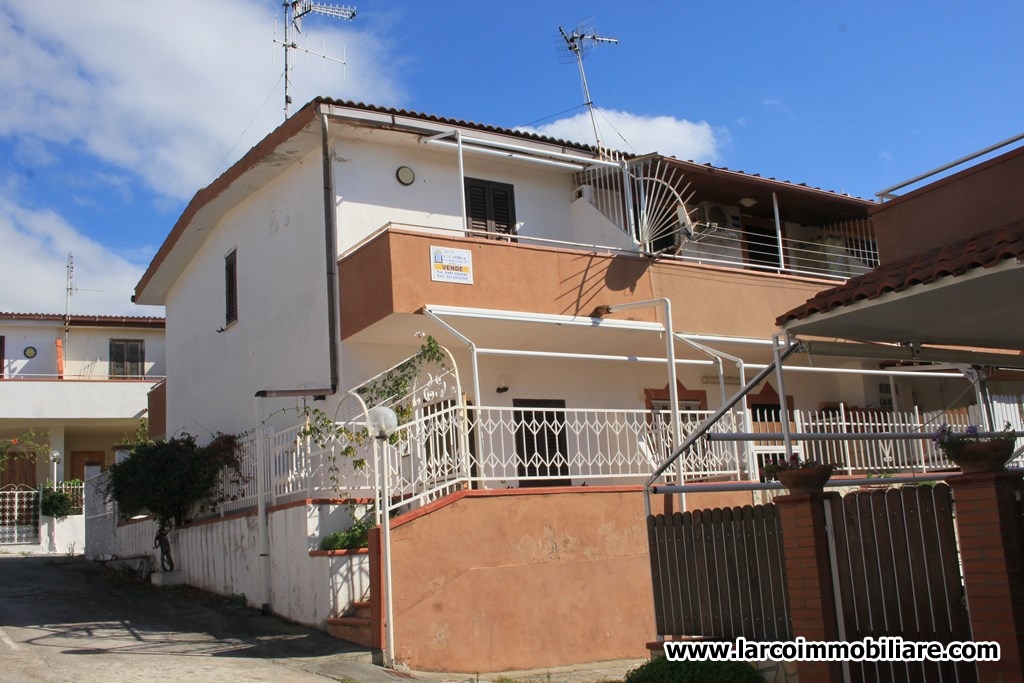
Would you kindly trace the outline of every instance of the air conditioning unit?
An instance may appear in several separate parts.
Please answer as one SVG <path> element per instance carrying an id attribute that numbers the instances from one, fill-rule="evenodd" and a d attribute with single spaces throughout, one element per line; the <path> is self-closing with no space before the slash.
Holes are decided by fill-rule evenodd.
<path id="1" fill-rule="evenodd" d="M 576 188 L 573 193 L 573 201 L 580 199 L 583 199 L 592 204 L 594 203 L 594 189 L 592 185 L 588 184 L 583 184 Z"/>
<path id="2" fill-rule="evenodd" d="M 712 202 L 704 202 L 700 204 L 701 221 L 696 221 L 711 229 L 727 229 L 729 230 L 741 228 L 741 220 L 737 208 Z"/>

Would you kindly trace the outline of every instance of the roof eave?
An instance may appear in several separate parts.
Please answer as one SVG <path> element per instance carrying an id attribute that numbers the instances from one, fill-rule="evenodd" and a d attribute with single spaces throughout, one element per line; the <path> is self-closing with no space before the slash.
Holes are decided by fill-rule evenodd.
<path id="1" fill-rule="evenodd" d="M 320 99 L 310 102 L 252 148 L 238 161 L 211 183 L 195 194 L 164 241 L 136 286 L 132 302 L 142 305 L 165 305 L 165 298 L 173 282 L 205 237 L 202 225 L 204 221 L 210 222 L 210 228 L 223 213 L 215 204 L 234 185 L 263 162 L 269 159 L 286 142 L 294 138 L 316 121 L 319 113 Z"/>

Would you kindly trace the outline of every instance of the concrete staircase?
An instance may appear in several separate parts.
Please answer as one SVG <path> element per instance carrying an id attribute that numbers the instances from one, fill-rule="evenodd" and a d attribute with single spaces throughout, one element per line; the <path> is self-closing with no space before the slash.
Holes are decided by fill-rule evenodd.
<path id="1" fill-rule="evenodd" d="M 369 602 L 358 601 L 353 603 L 353 609 L 350 615 L 327 618 L 327 632 L 334 637 L 361 645 L 370 648 L 374 647 L 372 639 L 371 614 Z"/>

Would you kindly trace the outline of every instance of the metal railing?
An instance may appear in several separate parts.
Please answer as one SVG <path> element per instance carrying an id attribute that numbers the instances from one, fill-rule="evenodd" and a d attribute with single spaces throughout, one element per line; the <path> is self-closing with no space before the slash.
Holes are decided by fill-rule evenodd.
<path id="1" fill-rule="evenodd" d="M 322 444 L 303 434 L 302 424 L 278 431 L 260 430 L 242 444 L 242 483 L 223 483 L 227 499 L 220 508 L 223 513 L 257 504 L 257 441 L 262 438 L 269 476 L 264 488 L 271 503 L 316 496 L 374 498 L 380 488 L 377 457 L 389 457 L 389 488 L 394 500 L 407 507 L 433 500 L 467 483 L 495 489 L 550 481 L 578 485 L 641 483 L 674 452 L 676 446 L 667 413 L 653 411 L 508 407 L 470 407 L 446 402 L 404 424 L 375 453 L 373 440 L 360 430 L 343 429 Z M 832 410 L 790 411 L 794 453 L 803 458 L 836 464 L 838 472 L 849 476 L 932 472 L 956 467 L 930 439 L 943 423 L 962 429 L 980 417 L 970 411 L 850 411 L 841 406 Z M 708 481 L 758 481 L 762 466 L 785 455 L 777 415 L 756 410 L 729 412 L 691 445 L 677 465 L 666 471 L 663 482 Z M 711 411 L 681 411 L 681 438 L 685 441 L 711 415 Z M 1010 427 L 1024 431 L 1019 415 Z"/>

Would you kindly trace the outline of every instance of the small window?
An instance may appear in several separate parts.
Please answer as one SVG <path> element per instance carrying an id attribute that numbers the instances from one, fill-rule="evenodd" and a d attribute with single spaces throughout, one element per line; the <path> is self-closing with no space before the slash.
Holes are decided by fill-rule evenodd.
<path id="1" fill-rule="evenodd" d="M 466 208 L 468 227 L 472 230 L 496 234 L 510 235 L 515 233 L 516 224 L 514 202 L 514 190 L 512 184 L 469 178 L 465 178 Z"/>
<path id="2" fill-rule="evenodd" d="M 225 324 L 229 325 L 237 321 L 238 317 L 237 310 L 237 283 L 236 260 L 236 250 L 232 250 L 225 258 Z"/>
<path id="3" fill-rule="evenodd" d="M 125 340 L 111 339 L 110 344 L 110 369 L 109 374 L 111 378 L 142 378 L 145 373 L 144 340 Z"/>

